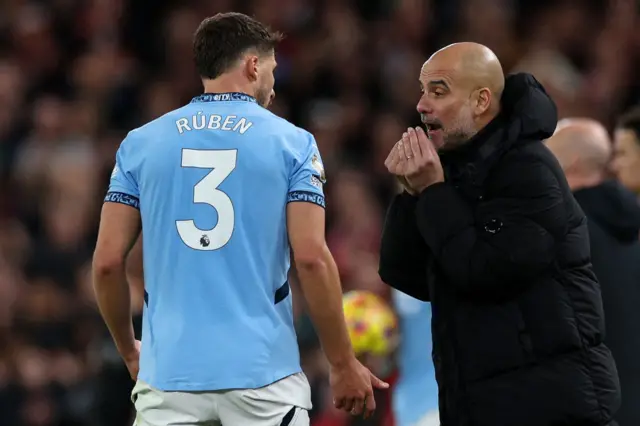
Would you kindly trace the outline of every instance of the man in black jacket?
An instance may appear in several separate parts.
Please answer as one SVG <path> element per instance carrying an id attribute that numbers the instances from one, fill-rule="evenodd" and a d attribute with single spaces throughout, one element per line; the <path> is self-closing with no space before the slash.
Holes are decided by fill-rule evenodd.
<path id="1" fill-rule="evenodd" d="M 624 188 L 619 182 L 606 180 L 608 163 L 611 157 L 611 143 L 608 133 L 601 124 L 589 119 L 567 119 L 560 122 L 553 137 L 547 141 L 547 145 L 558 159 L 565 173 L 569 185 L 587 217 L 593 268 L 601 285 L 604 311 L 606 315 L 606 344 L 612 351 L 619 373 L 622 395 L 622 405 L 615 418 L 621 426 L 640 425 L 640 308 L 640 211 L 640 207 L 634 193 Z"/>
<path id="2" fill-rule="evenodd" d="M 412 296 L 432 302 L 433 355 L 439 389 L 441 426 L 607 426 L 619 407 L 619 386 L 615 362 L 603 342 L 604 324 L 599 285 L 591 267 L 586 220 L 571 193 L 559 163 L 541 141 L 552 135 L 557 124 L 557 109 L 540 84 L 529 74 L 515 74 L 504 80 L 500 64 L 494 54 L 484 46 L 461 42 L 437 52 L 423 66 L 419 77 L 423 92 L 417 107 L 428 130 L 409 129 L 390 154 L 385 164 L 406 189 L 391 202 L 383 233 L 379 274 L 384 282 Z"/>

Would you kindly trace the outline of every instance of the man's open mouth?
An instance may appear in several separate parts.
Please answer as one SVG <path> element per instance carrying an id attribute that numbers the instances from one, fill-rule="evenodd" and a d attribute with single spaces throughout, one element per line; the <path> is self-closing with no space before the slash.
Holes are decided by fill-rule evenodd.
<path id="1" fill-rule="evenodd" d="M 440 123 L 432 122 L 427 122 L 429 123 L 424 123 L 426 127 L 427 131 L 437 131 L 442 129 L 442 125 Z"/>
<path id="2" fill-rule="evenodd" d="M 442 126 L 440 123 L 436 122 L 424 122 L 426 129 L 427 136 L 429 139 L 433 139 L 433 137 L 434 133 L 439 131 L 442 130 Z"/>

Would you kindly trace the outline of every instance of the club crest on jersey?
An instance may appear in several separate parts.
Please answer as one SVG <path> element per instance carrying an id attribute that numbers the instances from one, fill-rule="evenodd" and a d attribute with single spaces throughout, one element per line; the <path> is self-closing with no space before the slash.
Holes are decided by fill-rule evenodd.
<path id="1" fill-rule="evenodd" d="M 317 177 L 323 184 L 326 183 L 326 179 L 324 167 L 319 158 L 317 154 L 314 154 L 311 161 L 311 165 L 313 169 L 318 173 Z"/>

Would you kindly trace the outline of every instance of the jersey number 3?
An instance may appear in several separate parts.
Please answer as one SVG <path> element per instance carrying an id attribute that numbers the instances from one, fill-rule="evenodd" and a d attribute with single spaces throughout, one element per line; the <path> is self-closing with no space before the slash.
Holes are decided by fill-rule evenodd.
<path id="1" fill-rule="evenodd" d="M 181 167 L 208 169 L 212 170 L 194 186 L 193 199 L 194 203 L 203 203 L 211 206 L 217 211 L 218 221 L 212 229 L 206 230 L 199 229 L 195 224 L 194 220 L 180 220 L 176 221 L 177 230 L 180 237 L 187 246 L 195 250 L 210 251 L 220 249 L 228 243 L 232 236 L 235 224 L 234 208 L 231 200 L 227 194 L 217 187 L 232 173 L 236 166 L 237 150 L 200 150 L 182 149 Z"/>

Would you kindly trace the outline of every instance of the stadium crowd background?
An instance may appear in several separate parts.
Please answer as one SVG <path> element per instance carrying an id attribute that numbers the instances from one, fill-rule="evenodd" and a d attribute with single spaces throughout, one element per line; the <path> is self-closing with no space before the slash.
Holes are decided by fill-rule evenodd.
<path id="1" fill-rule="evenodd" d="M 395 187 L 383 167 L 384 158 L 407 126 L 417 124 L 418 72 L 427 55 L 450 42 L 466 40 L 484 43 L 497 53 L 506 71 L 527 70 L 540 79 L 558 104 L 561 117 L 581 115 L 596 118 L 611 127 L 617 115 L 640 100 L 640 5 L 633 0 L 591 1 L 529 0 L 179 0 L 5 0 L 0 7 L 0 426 L 125 426 L 131 418 L 128 396 L 131 383 L 96 310 L 89 274 L 99 212 L 118 145 L 128 130 L 184 104 L 202 90 L 191 60 L 191 37 L 200 20 L 217 12 L 233 10 L 249 13 L 288 35 L 277 53 L 276 98 L 273 111 L 315 134 L 327 168 L 328 240 L 340 268 L 344 289 L 367 289 L 388 296 L 388 291 L 377 276 L 377 251 L 385 207 Z M 299 333 L 305 370 L 313 384 L 315 424 L 340 425 L 346 421 L 328 409 L 326 370 L 312 330 L 301 315 Z"/>

